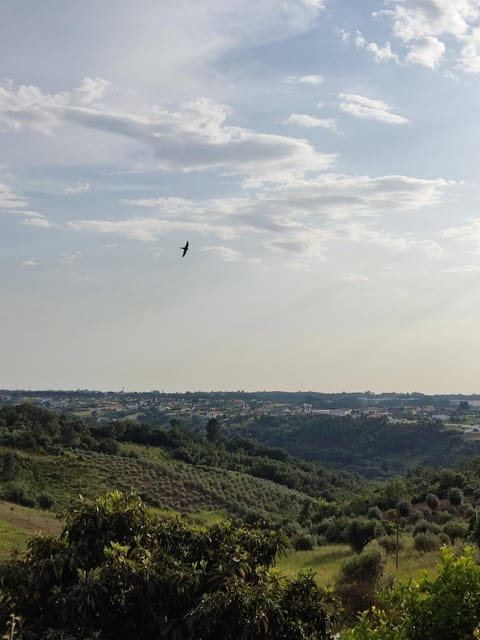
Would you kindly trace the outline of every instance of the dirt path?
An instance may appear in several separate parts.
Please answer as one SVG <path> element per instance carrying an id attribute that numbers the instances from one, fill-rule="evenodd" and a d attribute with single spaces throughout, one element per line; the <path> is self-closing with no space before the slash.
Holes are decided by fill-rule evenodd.
<path id="1" fill-rule="evenodd" d="M 55 518 L 55 516 L 49 512 L 41 512 L 33 509 L 6 502 L 0 501 L 0 520 L 7 523 L 16 528 L 31 532 L 54 533 L 59 533 L 63 526 L 61 522 Z"/>

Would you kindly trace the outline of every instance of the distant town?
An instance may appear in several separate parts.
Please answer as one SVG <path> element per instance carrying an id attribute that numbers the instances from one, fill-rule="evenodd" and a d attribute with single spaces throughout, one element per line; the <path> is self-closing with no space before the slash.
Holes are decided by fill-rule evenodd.
<path id="1" fill-rule="evenodd" d="M 164 423 L 174 419 L 197 423 L 215 417 L 225 422 L 230 422 L 267 415 L 278 416 L 325 414 L 340 416 L 367 416 L 384 418 L 390 421 L 409 420 L 434 420 L 462 427 L 469 433 L 480 432 L 480 395 L 426 395 L 419 393 L 388 393 L 376 394 L 368 391 L 355 393 L 285 392 L 278 391 L 250 392 L 239 391 L 231 392 L 201 392 L 167 393 L 160 391 L 141 392 L 78 390 L 65 391 L 51 390 L 0 390 L 0 406 L 11 404 L 31 403 L 61 413 L 76 415 L 91 423 L 98 424 L 115 420 L 130 420 L 147 423 Z"/>

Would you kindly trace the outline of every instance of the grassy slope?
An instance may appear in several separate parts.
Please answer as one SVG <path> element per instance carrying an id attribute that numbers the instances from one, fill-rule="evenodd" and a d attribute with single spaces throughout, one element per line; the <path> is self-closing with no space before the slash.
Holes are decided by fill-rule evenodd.
<path id="1" fill-rule="evenodd" d="M 23 551 L 29 538 L 33 535 L 40 532 L 45 533 L 59 533 L 62 527 L 62 523 L 52 513 L 29 508 L 2 501 L 0 501 L 0 559 L 6 558 L 13 551 Z"/>
<path id="2" fill-rule="evenodd" d="M 54 508 L 60 510 L 81 494 L 86 498 L 92 499 L 112 489 L 128 490 L 133 489 L 141 495 L 148 504 L 161 509 L 178 511 L 182 513 L 209 511 L 223 512 L 226 517 L 242 516 L 250 511 L 267 518 L 279 519 L 296 512 L 305 498 L 303 494 L 266 480 L 240 473 L 203 466 L 196 467 L 168 457 L 161 450 L 136 446 L 136 457 L 118 456 L 86 451 L 67 451 L 60 455 L 44 455 L 16 450 L 15 472 L 12 480 L 23 485 L 33 498 L 43 492 L 50 494 L 54 501 Z M 4 480 L 0 482 L 0 488 L 8 486 L 9 482 Z"/>
<path id="3" fill-rule="evenodd" d="M 279 558 L 277 562 L 277 567 L 283 574 L 292 575 L 300 570 L 312 568 L 315 572 L 318 583 L 324 586 L 333 586 L 342 562 L 348 558 L 352 553 L 349 545 L 328 545 L 317 548 L 311 551 L 291 552 L 284 556 Z M 413 540 L 411 536 L 406 536 L 402 538 L 403 546 L 399 554 L 399 570 L 395 568 L 395 555 L 387 555 L 386 577 L 392 577 L 404 581 L 413 578 L 419 577 L 422 572 L 426 571 L 428 575 L 432 576 L 436 573 L 439 560 L 439 551 L 421 553 L 413 549 Z"/>

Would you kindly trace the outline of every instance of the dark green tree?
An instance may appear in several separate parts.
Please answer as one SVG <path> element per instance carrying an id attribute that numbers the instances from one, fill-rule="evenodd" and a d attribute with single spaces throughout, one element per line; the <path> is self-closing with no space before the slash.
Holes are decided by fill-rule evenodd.
<path id="1" fill-rule="evenodd" d="M 208 529 L 190 527 L 180 521 L 161 520 L 151 514 L 137 496 L 114 492 L 90 505 L 81 502 L 65 514 L 66 526 L 59 537 L 37 537 L 30 541 L 26 555 L 3 566 L 0 577 L 2 634 L 12 613 L 19 616 L 23 638 L 30 640 L 50 638 L 122 640 L 170 638 L 174 640 L 308 640 L 329 638 L 332 619 L 332 596 L 317 586 L 311 573 L 300 574 L 296 579 L 287 579 L 270 571 L 276 556 L 285 544 L 280 532 L 263 533 L 254 529 L 234 528 L 227 522 Z"/>
<path id="2" fill-rule="evenodd" d="M 354 551 L 358 553 L 363 549 L 368 542 L 369 542 L 383 533 L 381 525 L 378 520 L 374 519 L 359 518 L 351 521 L 348 526 L 346 536 L 348 542 Z"/>
<path id="3" fill-rule="evenodd" d="M 208 441 L 212 443 L 216 442 L 218 439 L 220 427 L 219 421 L 215 417 L 211 417 L 208 421 L 206 425 L 206 436 Z"/>
<path id="4" fill-rule="evenodd" d="M 452 506 L 460 506 L 463 500 L 463 491 L 458 487 L 453 487 L 449 489 L 448 494 L 448 498 Z"/>

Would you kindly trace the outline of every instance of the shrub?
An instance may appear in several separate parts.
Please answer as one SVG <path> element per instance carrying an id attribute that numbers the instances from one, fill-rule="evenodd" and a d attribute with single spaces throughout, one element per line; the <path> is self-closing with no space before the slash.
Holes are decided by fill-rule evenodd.
<path id="1" fill-rule="evenodd" d="M 398 584 L 393 590 L 383 596 L 383 609 L 371 610 L 362 614 L 354 628 L 349 630 L 346 635 L 346 640 L 462 640 L 480 637 L 479 621 L 480 601 L 480 567 L 475 560 L 471 549 L 467 549 L 457 558 L 451 548 L 444 548 L 441 552 L 438 576 L 434 578 L 422 577 L 419 582 L 407 585 Z"/>
<path id="2" fill-rule="evenodd" d="M 149 513 L 138 497 L 115 492 L 91 505 L 80 503 L 65 514 L 66 524 L 60 537 L 47 536 L 35 538 L 29 542 L 27 555 L 2 565 L 2 598 L 0 602 L 0 636 L 8 631 L 4 624 L 12 612 L 21 612 L 22 625 L 30 638 L 129 640 L 136 638 L 218 639 L 235 640 L 240 637 L 250 640 L 315 638 L 326 640 L 331 636 L 333 604 L 330 594 L 318 587 L 312 573 L 303 573 L 292 579 L 280 579 L 269 570 L 278 551 L 284 547 L 283 535 L 277 532 L 263 533 L 250 528 L 235 529 L 228 522 L 205 529 L 190 527 L 181 521 L 162 520 Z"/>
<path id="3" fill-rule="evenodd" d="M 53 498 L 50 494 L 46 493 L 42 493 L 38 495 L 36 499 L 38 506 L 42 509 L 46 510 L 51 509 L 54 503 L 54 499 Z"/>
<path id="4" fill-rule="evenodd" d="M 384 549 L 387 554 L 395 553 L 397 546 L 397 540 L 396 535 L 389 535 L 385 536 L 382 536 L 377 539 L 378 544 Z M 398 544 L 400 549 L 402 549 L 404 545 L 400 538 Z"/>
<path id="5" fill-rule="evenodd" d="M 363 518 L 359 518 L 351 521 L 348 527 L 346 536 L 348 542 L 354 551 L 359 552 L 363 549 L 366 544 L 378 536 L 382 533 L 382 529 L 377 520 L 370 520 Z"/>
<path id="6" fill-rule="evenodd" d="M 435 510 L 438 508 L 439 504 L 439 500 L 436 494 L 432 493 L 428 493 L 426 497 L 425 501 L 427 505 L 430 509 Z"/>
<path id="7" fill-rule="evenodd" d="M 325 536 L 326 540 L 330 543 L 340 543 L 347 542 L 347 531 L 348 523 L 346 518 L 340 517 L 333 517 L 335 518 L 328 519 L 328 523 L 325 532 Z"/>
<path id="8" fill-rule="evenodd" d="M 451 520 L 443 526 L 443 533 L 447 534 L 452 543 L 454 543 L 456 539 L 463 539 L 467 536 L 468 526 L 464 521 L 460 520 Z"/>
<path id="9" fill-rule="evenodd" d="M 437 511 L 435 514 L 434 521 L 435 523 L 440 525 L 444 525 L 451 520 L 452 520 L 453 516 L 449 511 Z"/>
<path id="10" fill-rule="evenodd" d="M 424 520 L 419 520 L 414 527 L 412 535 L 415 537 L 420 533 L 429 533 L 438 534 L 443 530 L 438 524 Z"/>
<path id="11" fill-rule="evenodd" d="M 370 519 L 374 519 L 381 520 L 382 518 L 382 512 L 378 506 L 372 506 L 368 511 L 368 516 L 366 516 Z"/>
<path id="12" fill-rule="evenodd" d="M 23 485 L 19 483 L 15 482 L 11 482 L 4 488 L 3 492 L 3 496 L 5 500 L 24 506 L 31 507 L 35 506 L 35 502 L 33 498 L 30 494 L 28 489 Z"/>
<path id="13" fill-rule="evenodd" d="M 411 503 L 407 500 L 401 500 L 399 503 L 398 508 L 400 516 L 404 517 L 408 517 L 409 513 L 410 513 Z"/>
<path id="14" fill-rule="evenodd" d="M 463 491 L 458 487 L 453 487 L 449 489 L 448 493 L 448 497 L 449 501 L 452 506 L 458 506 L 462 504 L 463 498 Z"/>
<path id="15" fill-rule="evenodd" d="M 448 535 L 446 533 L 442 532 L 438 535 L 438 536 L 440 543 L 441 546 L 450 544 L 450 539 Z"/>
<path id="16" fill-rule="evenodd" d="M 376 542 L 370 544 L 359 554 L 347 559 L 342 565 L 335 586 L 335 592 L 341 600 L 347 618 L 352 618 L 356 613 L 373 605 L 375 593 L 385 572 L 385 554 Z"/>
<path id="17" fill-rule="evenodd" d="M 434 551 L 439 549 L 442 543 L 438 535 L 431 533 L 418 533 L 414 539 L 414 546 L 417 551 L 426 552 Z"/>
<path id="18" fill-rule="evenodd" d="M 408 517 L 408 522 L 411 524 L 415 524 L 418 520 L 422 518 L 422 513 L 417 509 L 413 509 L 410 513 Z"/>
<path id="19" fill-rule="evenodd" d="M 297 551 L 305 551 L 314 549 L 315 545 L 314 538 L 310 535 L 305 533 L 295 536 L 292 541 L 292 547 Z"/>

